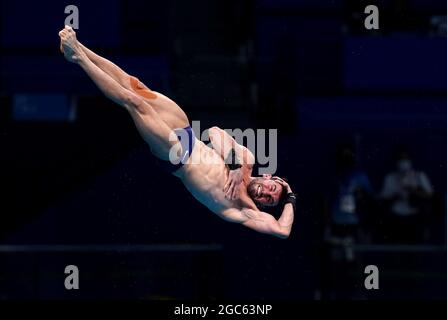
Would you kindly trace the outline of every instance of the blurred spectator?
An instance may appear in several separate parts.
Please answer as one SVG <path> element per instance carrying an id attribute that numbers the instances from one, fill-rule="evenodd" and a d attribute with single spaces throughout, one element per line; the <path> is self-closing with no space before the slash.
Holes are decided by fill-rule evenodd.
<path id="1" fill-rule="evenodd" d="M 373 196 L 373 192 L 370 181 L 366 173 L 357 164 L 356 156 L 354 150 L 351 146 L 342 146 L 337 150 L 336 159 L 336 166 L 337 174 L 334 188 L 335 194 L 332 198 L 333 200 L 330 209 L 330 219 L 327 232 L 331 237 L 350 238 L 357 241 L 361 235 L 359 234 L 360 228 L 368 214 L 369 204 Z"/>
<path id="2" fill-rule="evenodd" d="M 388 213 L 385 230 L 388 241 L 395 243 L 421 243 L 424 239 L 424 233 L 426 225 L 426 218 L 430 215 L 433 192 L 432 186 L 428 177 L 424 172 L 414 169 L 410 155 L 406 148 L 401 148 L 397 150 L 395 159 L 396 163 L 396 171 L 385 176 L 381 193 L 381 198 L 385 201 L 385 205 Z"/>
<path id="3" fill-rule="evenodd" d="M 355 279 L 352 275 L 357 269 L 353 246 L 358 240 L 363 241 L 364 220 L 368 215 L 369 204 L 373 194 L 372 188 L 368 176 L 357 164 L 357 158 L 353 147 L 349 145 L 343 145 L 336 150 L 336 175 L 326 211 L 326 223 L 322 253 L 321 283 L 318 294 L 321 299 L 347 299 L 354 298 L 357 292 Z"/>

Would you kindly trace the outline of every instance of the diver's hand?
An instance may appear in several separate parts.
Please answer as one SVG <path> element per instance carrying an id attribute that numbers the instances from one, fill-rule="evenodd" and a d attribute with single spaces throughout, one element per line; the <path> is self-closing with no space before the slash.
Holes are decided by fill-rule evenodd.
<path id="1" fill-rule="evenodd" d="M 225 193 L 225 197 L 230 200 L 234 200 L 239 198 L 239 192 L 241 184 L 243 180 L 243 174 L 241 168 L 238 169 L 229 171 L 229 175 L 226 183 L 223 190 Z"/>
<path id="2" fill-rule="evenodd" d="M 70 62 L 76 63 L 82 60 L 86 56 L 78 42 L 75 31 L 71 27 L 66 25 L 65 28 L 60 31 L 59 34 L 61 40 L 60 45 L 60 49 L 64 54 L 65 58 Z"/>
<path id="3" fill-rule="evenodd" d="M 288 194 L 289 193 L 293 193 L 293 192 L 289 184 L 281 178 L 276 176 L 271 178 L 280 184 L 285 188 L 286 188 Z"/>

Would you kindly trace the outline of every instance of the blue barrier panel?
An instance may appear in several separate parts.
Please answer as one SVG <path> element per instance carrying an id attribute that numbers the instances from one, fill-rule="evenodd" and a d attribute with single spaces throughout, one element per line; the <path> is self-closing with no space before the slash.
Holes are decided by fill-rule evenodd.
<path id="1" fill-rule="evenodd" d="M 378 132 L 389 131 L 409 130 L 414 131 L 424 129 L 443 129 L 447 120 L 447 98 L 424 98 L 414 99 L 406 97 L 397 98 L 383 97 L 321 97 L 310 98 L 303 98 L 298 101 L 298 115 L 299 127 L 303 129 L 314 129 L 319 128 L 323 129 L 350 130 L 358 130 L 359 132 L 374 131 Z"/>
<path id="2" fill-rule="evenodd" d="M 75 119 L 74 105 L 72 104 L 67 96 L 62 94 L 18 94 L 13 96 L 13 110 L 12 115 L 14 120 L 25 121 L 71 121 Z"/>
<path id="3" fill-rule="evenodd" d="M 447 56 L 447 38 L 432 38 L 414 35 L 396 35 L 388 37 L 351 37 L 346 39 L 344 45 L 344 85 L 347 89 L 364 90 L 381 90 L 385 91 L 398 90 L 411 91 L 415 90 L 438 91 L 447 89 L 447 83 L 444 78 L 447 73 L 447 65 L 445 57 Z"/>

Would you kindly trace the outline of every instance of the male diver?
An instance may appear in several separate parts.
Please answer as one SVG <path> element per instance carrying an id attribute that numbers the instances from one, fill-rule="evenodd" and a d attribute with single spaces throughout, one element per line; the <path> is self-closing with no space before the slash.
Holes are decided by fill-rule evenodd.
<path id="1" fill-rule="evenodd" d="M 67 60 L 80 66 L 106 96 L 124 108 L 131 116 L 139 132 L 150 148 L 153 155 L 160 159 L 166 169 L 181 180 L 185 186 L 196 199 L 220 217 L 230 222 L 239 223 L 256 231 L 284 238 L 289 237 L 293 225 L 296 197 L 288 183 L 281 178 L 264 175 L 260 177 L 251 177 L 252 170 L 255 159 L 251 151 L 239 144 L 225 131 L 217 127 L 208 128 L 211 148 L 196 138 L 185 113 L 176 103 L 164 95 L 150 89 L 135 77 L 128 74 L 110 61 L 94 53 L 79 42 L 73 29 L 69 25 L 59 32 L 61 43 L 61 50 Z M 282 215 L 278 219 L 258 208 L 283 205 Z"/>

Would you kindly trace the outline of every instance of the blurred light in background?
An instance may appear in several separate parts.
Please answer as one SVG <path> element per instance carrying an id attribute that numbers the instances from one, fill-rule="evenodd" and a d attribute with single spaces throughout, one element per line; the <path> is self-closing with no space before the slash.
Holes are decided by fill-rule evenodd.
<path id="1" fill-rule="evenodd" d="M 74 100 L 63 94 L 17 94 L 13 96 L 12 105 L 12 114 L 13 120 L 20 121 L 66 121 L 71 122 L 75 120 L 76 116 Z"/>

